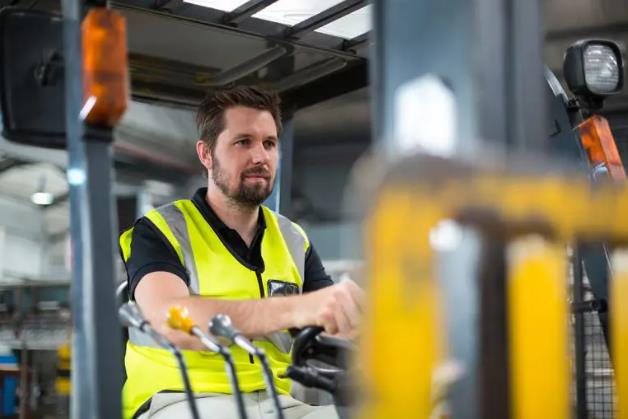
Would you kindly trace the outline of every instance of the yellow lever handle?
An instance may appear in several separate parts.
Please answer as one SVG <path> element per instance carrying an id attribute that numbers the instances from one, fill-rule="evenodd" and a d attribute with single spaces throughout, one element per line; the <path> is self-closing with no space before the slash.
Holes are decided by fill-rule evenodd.
<path id="1" fill-rule="evenodd" d="M 180 330 L 189 334 L 192 334 L 192 330 L 195 325 L 193 321 L 189 316 L 188 311 L 186 307 L 178 306 L 174 306 L 169 309 L 168 314 L 168 324 L 171 328 L 176 330 Z"/>

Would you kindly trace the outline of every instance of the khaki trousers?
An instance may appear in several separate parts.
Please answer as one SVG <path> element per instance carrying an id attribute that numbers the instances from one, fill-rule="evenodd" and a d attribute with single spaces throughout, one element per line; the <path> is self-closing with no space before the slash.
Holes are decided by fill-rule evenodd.
<path id="1" fill-rule="evenodd" d="M 183 393 L 158 393 L 152 398 L 150 410 L 139 417 L 139 419 L 185 419 L 192 418 L 187 400 Z M 232 395 L 209 393 L 211 394 L 196 394 L 196 402 L 200 417 L 204 419 L 237 419 L 238 415 L 234 399 Z M 334 405 L 320 406 L 311 406 L 288 396 L 280 395 L 279 399 L 285 419 L 338 419 Z M 246 412 L 249 419 L 275 419 L 276 415 L 272 400 L 264 390 L 250 393 L 244 393 L 243 396 Z"/>

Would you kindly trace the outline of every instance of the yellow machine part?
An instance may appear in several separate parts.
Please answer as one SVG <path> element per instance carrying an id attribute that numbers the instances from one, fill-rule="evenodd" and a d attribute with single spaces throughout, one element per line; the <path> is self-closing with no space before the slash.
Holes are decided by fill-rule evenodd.
<path id="1" fill-rule="evenodd" d="M 357 369 L 364 375 L 357 381 L 368 385 L 362 389 L 362 404 L 356 417 L 363 418 L 428 418 L 432 412 L 433 374 L 439 363 L 443 359 L 444 337 L 438 288 L 435 282 L 432 256 L 428 238 L 428 233 L 434 221 L 440 218 L 436 208 L 425 205 L 421 209 L 421 217 L 416 217 L 414 201 L 403 196 L 398 196 L 392 199 L 382 200 L 382 206 L 376 209 L 370 224 L 368 258 L 370 277 L 368 291 L 369 300 L 366 322 L 368 326 L 361 339 L 358 363 L 369 367 Z"/>
<path id="2" fill-rule="evenodd" d="M 511 173 L 492 173 L 449 170 L 450 177 L 431 178 L 429 168 L 443 162 L 423 157 L 402 168 L 381 185 L 366 225 L 368 247 L 365 251 L 368 271 L 368 307 L 363 334 L 357 356 L 361 403 L 356 418 L 406 417 L 428 419 L 434 414 L 433 374 L 445 360 L 444 321 L 428 238 L 431 230 L 442 219 L 453 219 L 514 241 L 509 252 L 508 283 L 509 343 L 512 417 L 519 419 L 566 419 L 569 415 L 569 371 L 567 273 L 565 244 L 588 239 L 605 239 L 615 243 L 628 241 L 628 224 L 624 220 L 628 207 L 628 189 L 612 185 L 599 185 L 593 190 L 588 180 L 564 177 L 554 174 L 539 176 Z M 616 334 L 623 337 L 616 342 L 615 353 L 628 354 L 628 308 L 625 313 L 614 313 Z M 628 405 L 621 405 L 626 384 L 619 379 L 619 389 L 621 417 L 627 419 Z M 617 281 L 615 295 L 628 294 L 628 268 L 623 282 Z M 618 374 L 628 378 L 628 368 L 618 360 Z M 559 244 L 551 244 L 538 236 L 528 236 L 538 232 Z"/>
<path id="3" fill-rule="evenodd" d="M 508 276 L 507 288 L 510 371 L 511 415 L 512 419 L 535 419 L 542 418 L 565 419 L 569 418 L 569 387 L 568 308 L 566 288 L 566 256 L 564 248 L 548 242 L 539 236 L 526 236 L 509 243 L 507 256 Z"/>
<path id="4" fill-rule="evenodd" d="M 58 377 L 55 381 L 55 391 L 57 395 L 64 396 L 69 396 L 71 393 L 71 382 L 69 378 L 65 377 Z"/>
<path id="5" fill-rule="evenodd" d="M 613 251 L 611 262 L 612 269 L 611 292 L 611 339 L 613 360 L 615 369 L 615 378 L 617 399 L 616 414 L 616 419 L 628 419 L 628 413 L 628 302 L 628 250 L 624 248 Z"/>

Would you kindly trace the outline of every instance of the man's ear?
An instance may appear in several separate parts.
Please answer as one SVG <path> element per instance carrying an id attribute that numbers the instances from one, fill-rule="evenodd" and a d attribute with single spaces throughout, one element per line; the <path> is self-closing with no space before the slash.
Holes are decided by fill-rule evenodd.
<path id="1" fill-rule="evenodd" d="M 198 140 L 196 144 L 196 149 L 197 155 L 200 161 L 205 168 L 209 171 L 211 170 L 212 162 L 211 155 L 208 144 L 201 140 Z"/>

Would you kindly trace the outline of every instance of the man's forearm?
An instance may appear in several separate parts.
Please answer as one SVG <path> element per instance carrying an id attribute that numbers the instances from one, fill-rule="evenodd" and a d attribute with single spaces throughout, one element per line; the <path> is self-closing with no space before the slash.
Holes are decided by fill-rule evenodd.
<path id="1" fill-rule="evenodd" d="M 203 331 L 207 332 L 209 321 L 217 314 L 229 315 L 235 327 L 249 337 L 259 337 L 281 330 L 293 327 L 319 326 L 324 328 L 327 333 L 334 334 L 338 333 L 345 334 L 354 330 L 361 311 L 360 302 L 362 292 L 356 284 L 349 281 L 297 296 L 275 297 L 261 299 L 239 300 L 227 300 L 196 296 L 190 296 L 188 288 L 181 279 L 167 272 L 156 272 L 147 275 L 138 285 L 135 291 L 135 297 L 140 308 L 153 326 L 178 346 L 185 349 L 203 349 L 197 339 L 181 332 L 169 329 L 167 322 L 168 310 L 174 306 L 182 306 L 188 310 L 192 319 Z"/>
<path id="2" fill-rule="evenodd" d="M 284 329 L 296 326 L 295 314 L 295 308 L 302 296 L 284 297 L 278 297 L 256 300 L 228 300 L 216 299 L 194 296 L 174 298 L 164 303 L 160 311 L 164 313 L 162 320 L 165 324 L 168 309 L 173 306 L 179 306 L 186 307 L 195 323 L 206 332 L 210 320 L 217 314 L 227 314 L 231 319 L 235 327 L 248 337 L 260 337 Z"/>

